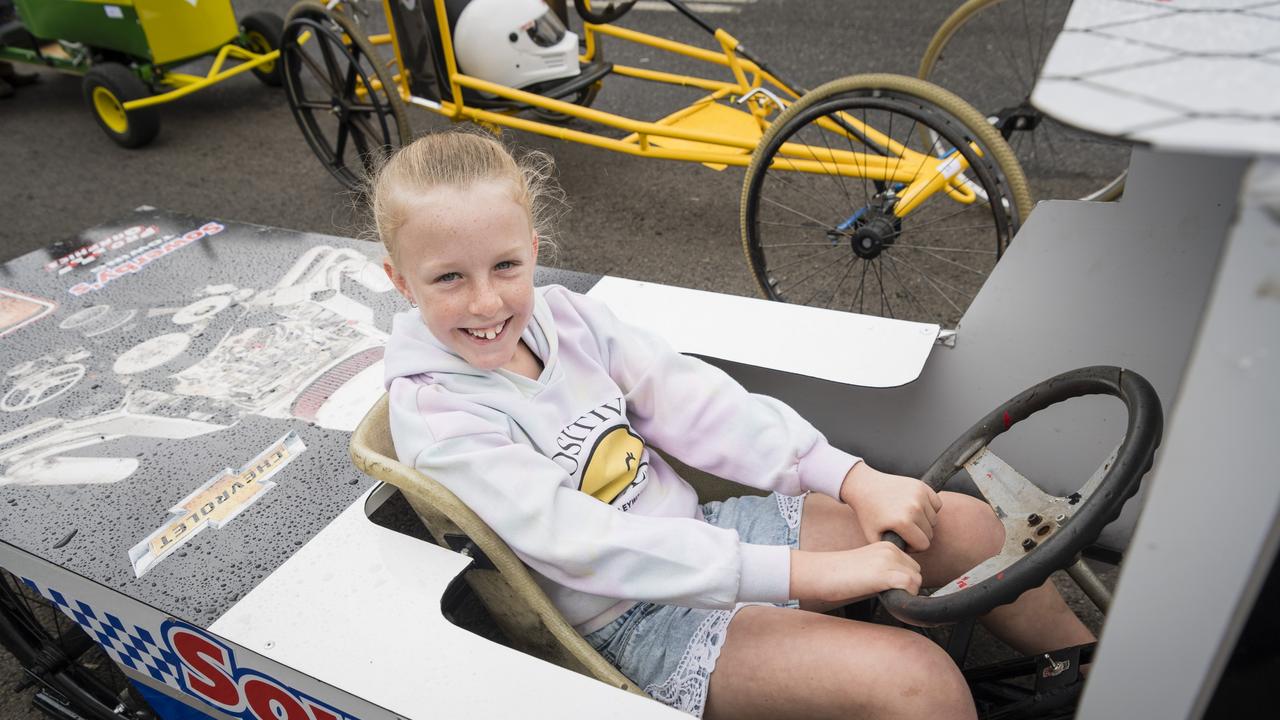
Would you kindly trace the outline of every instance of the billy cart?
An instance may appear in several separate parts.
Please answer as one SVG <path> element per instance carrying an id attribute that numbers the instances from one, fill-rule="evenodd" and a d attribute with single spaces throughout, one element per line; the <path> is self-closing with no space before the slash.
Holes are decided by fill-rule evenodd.
<path id="1" fill-rule="evenodd" d="M 699 47 L 621 26 L 633 2 L 574 2 L 583 23 L 580 37 L 543 0 L 444 0 L 353 2 L 297 3 L 287 17 L 281 48 L 285 87 L 291 108 L 308 144 L 325 167 L 347 187 L 357 190 L 380 155 L 411 140 L 410 106 L 498 131 L 510 128 L 635 156 L 747 169 L 739 200 L 742 249 L 763 294 L 774 300 L 954 326 L 1031 209 L 1031 196 L 1015 157 L 997 129 L 960 98 L 923 80 L 889 75 L 860 75 L 833 80 L 808 92 L 788 81 L 723 28 L 715 27 L 680 0 L 669 0 L 671 7 L 709 35 L 711 48 Z M 613 79 L 635 80 L 649 88 L 680 87 L 692 100 L 682 107 L 654 109 L 658 119 L 643 120 L 589 107 Z M 656 63 L 635 67 L 606 60 L 606 43 L 630 44 L 653 54 Z M 702 77 L 662 69 L 663 60 L 697 64 L 715 72 Z"/>
<path id="2" fill-rule="evenodd" d="M 0 60 L 44 67 L 83 77 L 83 96 L 100 128 L 117 144 L 131 148 L 145 146 L 159 133 L 160 121 L 156 107 L 248 71 L 267 85 L 278 86 L 282 78 L 277 62 L 282 21 L 277 15 L 264 11 L 249 13 L 237 21 L 229 0 L 177 1 L 161 0 L 13 0 L 17 15 L 0 26 Z M 201 76 L 178 71 L 183 65 L 211 57 L 213 62 Z"/>

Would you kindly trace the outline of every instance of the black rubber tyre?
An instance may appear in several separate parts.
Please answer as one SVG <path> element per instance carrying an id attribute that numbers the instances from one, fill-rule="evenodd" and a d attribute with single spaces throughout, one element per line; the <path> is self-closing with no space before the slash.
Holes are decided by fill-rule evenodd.
<path id="1" fill-rule="evenodd" d="M 1029 97 L 1046 57 L 1065 20 L 1071 0 L 969 0 L 954 11 L 935 34 L 923 55 L 918 76 L 959 94 L 978 108 L 1000 131 L 1013 148 L 1037 197 L 1107 201 L 1117 199 L 1123 191 L 1130 151 L 1128 144 L 1071 128 L 1045 115 L 1030 104 Z M 974 64 L 975 57 L 987 58 Z"/>
<path id="2" fill-rule="evenodd" d="M 999 134 L 957 96 L 913 78 L 891 75 L 859 75 L 828 82 L 794 102 L 769 126 L 753 156 L 744 182 L 741 206 L 741 229 L 745 256 L 762 291 L 769 299 L 955 327 L 1032 206 L 1018 163 Z M 852 125 L 860 122 L 912 150 L 934 158 L 963 158 L 969 169 L 957 173 L 973 197 L 964 205 L 940 189 L 901 218 L 894 213 L 908 177 L 893 183 L 871 179 L 855 166 L 862 158 L 881 157 L 894 173 L 903 174 L 903 153 L 862 135 Z M 803 172 L 782 168 L 791 160 L 808 167 Z M 836 170 L 836 157 L 844 157 L 845 173 Z M 946 160 L 937 170 L 960 167 Z"/>
<path id="3" fill-rule="evenodd" d="M 348 16 L 328 10 L 315 2 L 299 2 L 289 13 L 282 36 L 281 55 L 286 93 L 291 109 L 308 144 L 327 170 L 348 189 L 359 192 L 381 159 L 412 140 L 412 132 L 405 107 L 383 61 L 361 30 Z M 306 43 L 299 43 L 304 33 L 309 33 Z M 360 88 L 371 89 L 360 98 Z"/>
<path id="4" fill-rule="evenodd" d="M 159 114 L 154 106 L 125 111 L 122 106 L 126 102 L 150 97 L 149 89 L 134 73 L 122 64 L 105 62 L 93 66 L 85 75 L 82 81 L 82 94 L 99 126 L 118 145 L 128 148 L 137 148 L 146 145 L 156 137 L 160 128 Z"/>
<path id="5" fill-rule="evenodd" d="M 240 20 L 241 45 L 247 49 L 259 54 L 263 54 L 279 49 L 284 22 L 277 14 L 267 11 L 256 11 L 246 15 Z M 283 82 L 282 63 L 278 60 L 260 65 L 251 71 L 265 85 L 279 87 Z"/>
<path id="6" fill-rule="evenodd" d="M 591 9 L 587 7 L 587 3 L 582 0 L 574 0 L 575 8 L 581 18 L 588 22 L 595 24 L 605 24 L 614 22 L 624 16 L 634 5 L 637 0 L 593 0 Z"/>
<path id="7" fill-rule="evenodd" d="M 149 706 L 140 698 L 123 672 L 81 627 L 54 607 L 37 592 L 9 572 L 0 570 L 0 642 L 42 688 L 43 700 L 62 713 L 64 709 L 88 720 L 154 720 L 156 716 Z"/>

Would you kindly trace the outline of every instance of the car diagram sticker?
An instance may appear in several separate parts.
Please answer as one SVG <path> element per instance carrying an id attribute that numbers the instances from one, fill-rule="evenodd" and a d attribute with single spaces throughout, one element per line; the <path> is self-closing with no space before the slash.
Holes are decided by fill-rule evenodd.
<path id="1" fill-rule="evenodd" d="M 129 556 L 136 576 L 140 577 L 152 567 L 206 528 L 220 529 L 273 488 L 276 484 L 270 480 L 306 448 L 296 431 L 290 431 L 256 457 L 235 471 L 228 467 L 195 490 L 171 509 L 172 518 L 146 538 L 130 549 Z"/>
<path id="2" fill-rule="evenodd" d="M 5 336 L 47 315 L 56 308 L 56 304 L 50 301 L 3 288 L 0 288 L 0 337 Z"/>

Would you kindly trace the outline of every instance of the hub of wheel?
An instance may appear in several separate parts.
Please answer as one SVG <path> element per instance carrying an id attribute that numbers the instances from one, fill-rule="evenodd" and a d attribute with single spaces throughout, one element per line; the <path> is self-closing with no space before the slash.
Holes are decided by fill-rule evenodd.
<path id="1" fill-rule="evenodd" d="M 901 229 L 901 220 L 889 213 L 879 210 L 870 210 L 857 227 L 850 240 L 852 250 L 858 257 L 869 260 L 878 256 L 886 246 L 892 245 Z"/>

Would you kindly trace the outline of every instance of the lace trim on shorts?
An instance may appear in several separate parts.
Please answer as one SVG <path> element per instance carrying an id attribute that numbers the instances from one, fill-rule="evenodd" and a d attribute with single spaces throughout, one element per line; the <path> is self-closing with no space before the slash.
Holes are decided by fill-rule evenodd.
<path id="1" fill-rule="evenodd" d="M 653 683 L 645 688 L 645 692 L 658 701 L 699 718 L 704 714 L 710 678 L 725 640 L 727 627 L 735 614 L 744 607 L 758 603 L 741 603 L 732 610 L 712 611 L 701 623 L 692 636 L 674 671 L 662 684 Z"/>
<path id="2" fill-rule="evenodd" d="M 774 495 L 777 501 L 779 513 L 786 522 L 789 528 L 794 529 L 799 527 L 801 520 L 804 499 L 808 492 L 798 496 L 792 496 L 775 493 Z"/>

